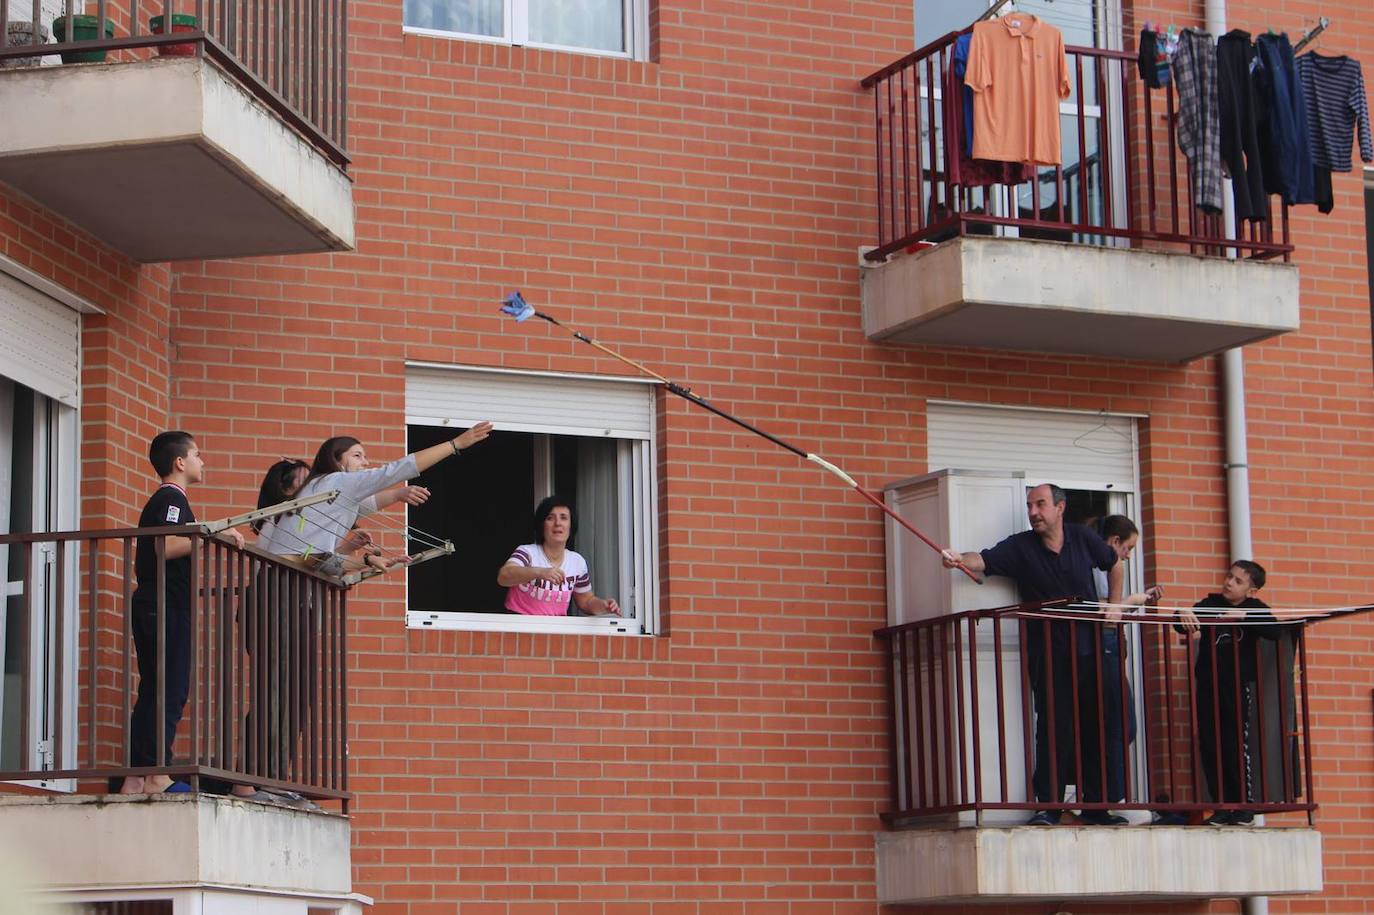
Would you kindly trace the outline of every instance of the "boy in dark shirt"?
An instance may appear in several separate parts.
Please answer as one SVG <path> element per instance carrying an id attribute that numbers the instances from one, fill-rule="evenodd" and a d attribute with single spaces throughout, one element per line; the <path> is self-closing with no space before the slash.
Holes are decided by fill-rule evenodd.
<path id="1" fill-rule="evenodd" d="M 1195 702 L 1201 767 L 1213 802 L 1233 804 L 1256 800 L 1256 780 L 1252 768 L 1247 730 L 1258 699 L 1254 638 L 1276 638 L 1280 629 L 1267 605 L 1254 595 L 1265 585 L 1265 568 L 1250 560 L 1237 560 L 1229 569 L 1219 593 L 1211 593 L 1194 607 L 1209 610 L 1210 625 L 1201 625 L 1198 616 L 1190 610 L 1180 610 L 1176 631 L 1198 636 L 1195 663 Z M 1252 822 L 1253 814 L 1247 811 L 1218 811 L 1208 822 L 1218 826 Z M 1222 620 L 1236 620 L 1236 625 L 1221 625 Z"/>
<path id="2" fill-rule="evenodd" d="M 132 627 L 139 672 L 138 691 L 130 722 L 131 767 L 159 766 L 157 740 L 157 630 L 158 626 L 157 601 L 158 562 L 155 537 L 145 536 L 137 539 L 135 558 L 136 587 L 132 596 Z M 192 598 L 190 584 L 192 539 L 184 536 L 168 536 L 164 539 L 165 701 L 165 726 L 162 766 L 171 764 L 176 729 L 188 698 L 193 650 L 190 615 Z M 194 438 L 184 431 L 162 432 L 151 441 L 149 459 L 162 482 L 143 508 L 138 524 L 140 528 L 184 525 L 196 522 L 187 494 L 188 487 L 203 481 L 204 464 Z M 126 777 L 120 793 L 156 793 L 174 789 L 171 777 L 159 775 Z M 236 530 L 225 531 L 241 547 L 244 539 Z"/>

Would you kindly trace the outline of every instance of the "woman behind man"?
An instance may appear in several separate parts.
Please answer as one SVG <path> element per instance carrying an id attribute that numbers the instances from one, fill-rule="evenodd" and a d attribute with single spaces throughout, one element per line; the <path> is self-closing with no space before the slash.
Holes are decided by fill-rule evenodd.
<path id="1" fill-rule="evenodd" d="M 583 613 L 598 616 L 619 614 L 620 608 L 614 599 L 597 597 L 592 590 L 587 562 L 580 554 L 567 547 L 576 530 L 576 521 L 571 501 L 555 495 L 542 500 L 536 508 L 532 520 L 534 542 L 519 546 L 498 572 L 498 585 L 508 588 L 505 609 L 518 614 L 542 616 L 566 616 L 571 602 Z"/>
<path id="2" fill-rule="evenodd" d="M 1091 688 L 1080 698 L 1089 735 L 1085 743 L 1097 747 L 1099 735 L 1105 758 L 1106 801 L 1122 801 L 1126 795 L 1126 767 L 1125 744 L 1136 742 L 1137 730 L 1134 694 L 1130 680 L 1126 673 L 1126 647 L 1122 641 L 1122 626 L 1108 623 L 1101 630 L 1101 695 Z M 1125 515 L 1115 514 L 1088 520 L 1087 526 L 1095 531 L 1113 551 L 1121 563 L 1130 558 L 1139 540 L 1138 526 Z M 1122 599 L 1122 604 L 1133 608 L 1158 602 L 1164 590 L 1154 585 L 1145 591 L 1131 594 Z M 1098 601 L 1108 601 L 1108 585 L 1105 572 L 1094 570 Z M 1102 819 L 1112 825 L 1120 825 L 1126 822 L 1125 818 L 1107 813 Z"/>

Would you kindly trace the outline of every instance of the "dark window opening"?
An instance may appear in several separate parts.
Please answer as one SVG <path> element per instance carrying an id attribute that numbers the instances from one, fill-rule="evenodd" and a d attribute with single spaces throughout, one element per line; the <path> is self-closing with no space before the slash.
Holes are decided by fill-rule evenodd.
<path id="1" fill-rule="evenodd" d="M 540 499 L 556 492 L 574 503 L 579 531 L 568 545 L 587 559 L 594 594 L 619 598 L 621 570 L 619 523 L 621 493 L 617 473 L 617 440 L 587 437 L 498 431 L 477 447 L 433 467 L 415 482 L 432 490 L 428 503 L 408 509 L 410 526 L 454 543 L 455 553 L 408 570 L 410 611 L 504 613 L 506 590 L 496 582 L 498 571 L 518 546 L 534 541 L 533 510 Z M 458 429 L 413 425 L 408 427 L 408 452 L 450 440 Z M 574 604 L 569 607 L 569 616 L 581 615 Z M 410 552 L 423 549 L 416 543 Z"/>

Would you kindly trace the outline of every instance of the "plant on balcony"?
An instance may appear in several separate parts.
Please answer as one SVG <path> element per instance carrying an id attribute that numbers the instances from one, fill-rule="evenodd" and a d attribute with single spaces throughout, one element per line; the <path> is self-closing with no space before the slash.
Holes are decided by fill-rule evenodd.
<path id="1" fill-rule="evenodd" d="M 197 31 L 199 27 L 197 17 L 191 14 L 173 13 L 172 18 L 171 32 L 190 32 Z M 196 44 L 192 42 L 157 46 L 157 53 L 162 56 L 193 56 L 196 52 Z M 160 15 L 150 18 L 149 23 L 150 32 L 154 34 L 164 34 L 164 17 Z"/>
<path id="2" fill-rule="evenodd" d="M 90 15 L 76 15 L 71 18 L 71 33 L 68 37 L 68 24 L 66 15 L 56 18 L 53 22 L 53 33 L 58 43 L 92 41 L 101 38 L 114 38 L 114 22 L 106 18 L 102 37 L 98 18 Z M 106 52 L 103 48 L 90 50 L 74 50 L 62 52 L 61 57 L 64 63 L 91 62 L 100 62 L 106 60 Z"/>

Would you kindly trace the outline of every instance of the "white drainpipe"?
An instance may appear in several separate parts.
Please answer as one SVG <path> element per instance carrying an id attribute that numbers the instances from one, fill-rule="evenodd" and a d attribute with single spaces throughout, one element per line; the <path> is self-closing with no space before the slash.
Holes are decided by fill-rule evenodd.
<path id="1" fill-rule="evenodd" d="M 1219 357 L 1224 395 L 1223 403 L 1225 436 L 1225 468 L 1227 481 L 1230 559 L 1253 559 L 1248 461 L 1244 366 L 1242 349 L 1235 348 L 1225 352 Z M 1205 29 L 1217 39 L 1227 32 L 1225 0 L 1204 0 Z M 1236 224 L 1231 184 L 1228 178 L 1223 186 L 1223 218 L 1227 231 L 1234 234 Z M 1254 896 L 1242 898 L 1243 915 L 1267 915 L 1269 909 L 1267 896 Z M 1228 256 L 1235 258 L 1237 250 L 1228 248 Z M 1263 825 L 1264 816 L 1256 817 L 1256 825 Z"/>
<path id="2" fill-rule="evenodd" d="M 1224 396 L 1225 466 L 1227 478 L 1230 559 L 1253 559 L 1249 485 L 1243 354 L 1240 347 L 1226 351 L 1220 357 Z M 1225 0 L 1205 0 L 1206 30 L 1219 39 L 1227 30 Z M 1223 219 L 1228 233 L 1234 234 L 1236 224 L 1230 179 L 1225 179 L 1223 190 Z M 1228 256 L 1234 258 L 1237 250 L 1227 249 Z"/>

